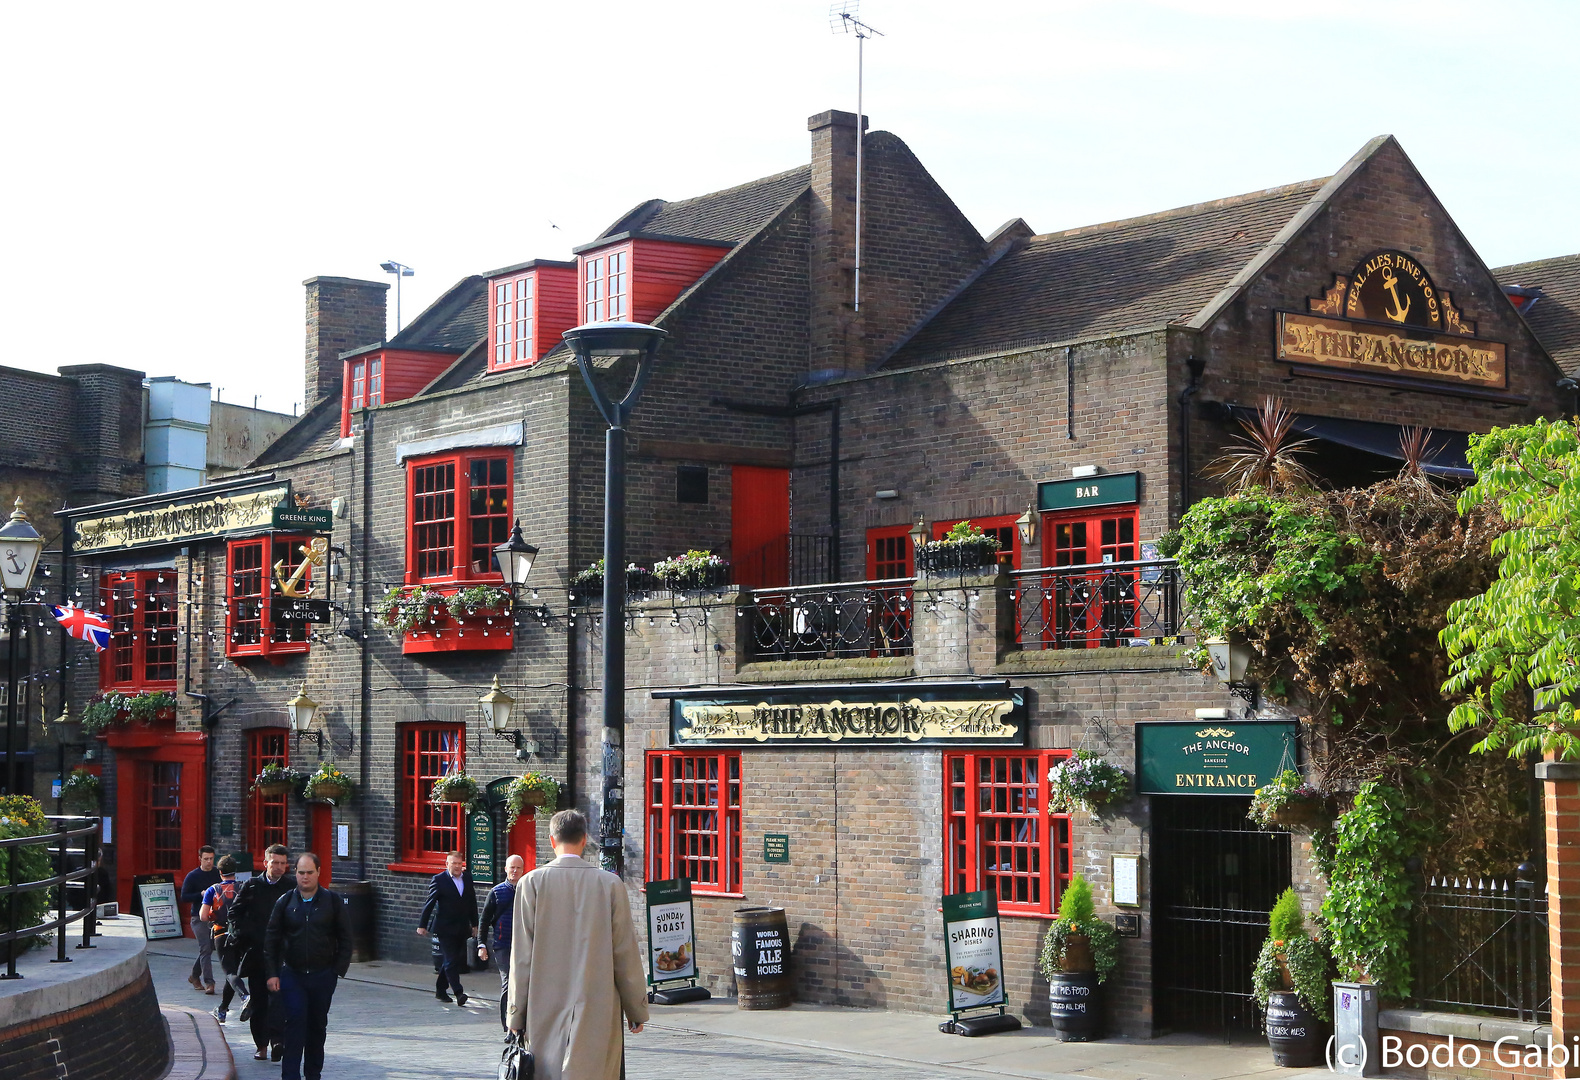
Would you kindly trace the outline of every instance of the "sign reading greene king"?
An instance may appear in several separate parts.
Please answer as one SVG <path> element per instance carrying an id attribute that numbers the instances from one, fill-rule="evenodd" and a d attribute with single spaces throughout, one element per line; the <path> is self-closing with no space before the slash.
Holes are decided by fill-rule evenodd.
<path id="1" fill-rule="evenodd" d="M 1261 721 L 1244 723 L 1225 720 L 1200 720 L 1187 722 L 1143 722 L 1137 724 L 1137 790 L 1139 794 L 1250 795 L 1285 769 L 1297 768 L 1297 725 L 1291 721 Z"/>

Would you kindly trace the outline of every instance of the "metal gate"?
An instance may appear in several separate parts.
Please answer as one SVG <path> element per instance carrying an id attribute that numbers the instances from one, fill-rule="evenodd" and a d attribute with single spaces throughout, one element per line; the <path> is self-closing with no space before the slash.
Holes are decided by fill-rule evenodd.
<path id="1" fill-rule="evenodd" d="M 1205 796 L 1154 796 L 1153 804 L 1154 1001 L 1159 1028 L 1183 1031 L 1223 1033 L 1260 1031 L 1260 1018 L 1252 996 L 1252 967 L 1267 933 L 1269 913 L 1278 896 L 1291 885 L 1291 845 L 1289 833 L 1261 831 L 1246 818 L 1248 798 Z"/>

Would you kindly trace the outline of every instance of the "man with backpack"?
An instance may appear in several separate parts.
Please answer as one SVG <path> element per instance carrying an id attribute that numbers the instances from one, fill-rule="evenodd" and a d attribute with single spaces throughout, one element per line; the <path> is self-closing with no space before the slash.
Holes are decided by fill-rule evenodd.
<path id="1" fill-rule="evenodd" d="M 203 894 L 200 912 L 201 918 L 209 927 L 215 950 L 220 956 L 225 984 L 220 1004 L 212 1013 L 218 1022 L 225 1023 L 233 997 L 239 992 L 243 1002 L 243 1021 L 251 1014 L 246 1008 L 249 995 L 245 982 L 238 973 L 239 961 L 234 952 L 226 948 L 230 913 L 240 884 L 235 881 L 236 860 L 230 854 L 220 857 L 216 865 L 221 875 L 220 882 L 209 887 Z"/>
<path id="2" fill-rule="evenodd" d="M 319 886 L 320 860 L 315 853 L 303 853 L 296 862 L 296 888 L 280 897 L 275 904 L 268 923 L 264 956 L 268 990 L 278 993 L 285 1015 L 282 1080 L 307 1080 L 322 1080 L 328 1014 L 338 979 L 347 973 L 353 949 L 349 920 L 343 909 L 344 900 L 335 892 Z"/>

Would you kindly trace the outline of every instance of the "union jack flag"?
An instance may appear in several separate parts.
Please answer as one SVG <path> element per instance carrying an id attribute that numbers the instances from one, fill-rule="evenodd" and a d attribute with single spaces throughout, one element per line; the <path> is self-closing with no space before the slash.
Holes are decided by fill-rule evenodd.
<path id="1" fill-rule="evenodd" d="M 92 643 L 98 651 L 104 651 L 110 643 L 111 633 L 109 622 L 104 615 L 68 604 L 66 607 L 52 606 L 52 614 L 70 635 Z"/>

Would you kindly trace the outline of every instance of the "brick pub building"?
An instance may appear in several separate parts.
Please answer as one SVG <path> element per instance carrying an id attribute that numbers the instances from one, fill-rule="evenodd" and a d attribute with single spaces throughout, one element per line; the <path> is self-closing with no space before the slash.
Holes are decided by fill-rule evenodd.
<path id="1" fill-rule="evenodd" d="M 1319 889 L 1291 836 L 1251 832 L 1243 816 L 1256 769 L 1144 776 L 1135 797 L 1104 817 L 1047 814 L 1047 767 L 1080 746 L 1126 767 L 1200 722 L 1295 750 L 1299 720 L 1267 709 L 1253 717 L 1188 662 L 1176 569 L 1150 547 L 1207 488 L 1198 473 L 1263 396 L 1281 395 L 1319 445 L 1318 470 L 1340 483 L 1395 470 L 1400 430 L 1420 424 L 1440 434 L 1433 469 L 1463 476 L 1466 434 L 1574 408 L 1573 389 L 1534 329 L 1563 266 L 1504 283 L 1484 266 L 1393 139 L 1374 139 L 1332 177 L 1104 225 L 1040 235 L 1018 219 L 982 238 L 895 135 L 866 134 L 860 307 L 853 305 L 856 118 L 832 111 L 812 118 L 810 164 L 706 197 L 640 204 L 565 261 L 532 260 L 466 278 L 386 342 L 383 285 L 334 277 L 308 280 L 307 410 L 248 470 L 210 488 L 72 510 L 67 587 L 97 594 L 118 633 L 100 668 L 78 662 L 74 692 L 168 690 L 180 699 L 173 716 L 111 726 L 107 794 L 121 900 L 139 873 L 184 869 L 201 841 L 256 854 L 271 841 L 324 854 L 330 880 L 372 882 L 382 955 L 419 960 L 427 947 L 412 932 L 427 878 L 465 838 L 461 813 L 425 801 L 434 779 L 461 766 L 484 782 L 539 768 L 566 781 L 562 805 L 599 806 L 599 667 L 608 623 L 570 579 L 601 554 L 603 425 L 559 335 L 574 324 L 612 318 L 656 323 L 672 335 L 631 425 L 628 553 L 641 564 L 700 547 L 732 560 L 727 587 L 634 597 L 627 613 L 627 881 L 638 913 L 644 879 L 692 878 L 703 982 L 728 992 L 730 913 L 744 904 L 786 908 L 800 1000 L 942 1012 L 942 895 L 988 888 L 998 893 L 1012 1008 L 1046 1023 L 1046 989 L 1033 958 L 1071 873 L 1091 879 L 1104 917 L 1139 915 L 1108 993 L 1115 1028 L 1134 1035 L 1255 1023 L 1245 996 L 1260 929 L 1244 923 L 1289 884 Z M 444 594 L 501 581 L 490 554 L 516 519 L 541 555 L 515 611 L 440 618 L 391 635 L 372 616 L 389 589 L 427 587 Z M 333 759 L 360 781 L 343 805 L 249 794 L 250 779 L 269 760 L 307 767 Z M 967 519 L 1002 538 L 998 567 L 917 570 L 914 546 Z M 327 624 L 275 624 L 271 580 L 290 579 L 313 535 L 325 538 L 322 562 L 302 575 L 333 608 Z M 495 676 L 515 700 L 517 737 L 495 738 L 476 704 Z M 322 706 L 310 741 L 292 736 L 283 706 L 302 686 Z M 802 722 L 858 702 L 870 708 L 859 732 Z M 541 860 L 547 841 L 524 819 L 500 847 Z M 1115 855 L 1140 868 L 1135 900 L 1115 894 Z M 623 387 L 631 361 L 606 358 L 602 376 Z M 885 720 L 884 706 L 914 709 L 915 730 Z M 765 861 L 769 833 L 789 860 Z M 796 722 L 757 719 L 763 703 Z"/>

